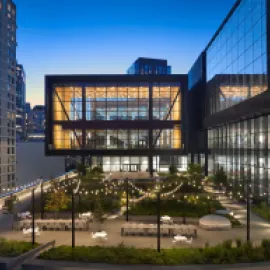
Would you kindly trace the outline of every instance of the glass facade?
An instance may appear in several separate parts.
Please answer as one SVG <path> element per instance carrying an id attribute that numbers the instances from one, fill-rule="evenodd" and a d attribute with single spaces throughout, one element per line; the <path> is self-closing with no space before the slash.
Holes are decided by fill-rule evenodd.
<path id="1" fill-rule="evenodd" d="M 74 85 L 63 86 L 55 85 L 52 98 L 53 107 L 53 149 L 60 149 L 136 149 L 149 148 L 166 149 L 178 149 L 182 148 L 182 135 L 180 123 L 181 117 L 181 91 L 179 83 L 155 83 L 151 84 L 145 83 L 132 83 L 128 84 L 88 84 L 84 86 Z M 154 129 L 149 125 L 153 121 L 167 121 L 172 123 L 170 128 L 163 128 L 163 126 Z M 122 128 L 107 128 L 105 123 L 115 121 L 118 123 L 125 122 L 128 126 L 130 122 L 133 127 L 122 126 Z M 67 127 L 67 123 L 83 123 L 83 126 L 74 128 Z M 145 123 L 146 128 L 138 127 L 136 123 Z M 103 128 L 97 128 L 95 123 L 104 123 Z M 88 123 L 92 123 L 93 128 L 88 128 Z M 151 142 L 149 138 L 153 138 Z"/>
<path id="2" fill-rule="evenodd" d="M 266 115 L 217 128 L 208 131 L 208 147 L 210 151 L 209 160 L 209 172 L 214 173 L 219 167 L 223 167 L 232 181 L 234 187 L 236 187 L 244 184 L 245 179 L 251 179 L 252 190 L 255 197 L 262 197 L 268 195 L 270 186 L 269 187 L 270 169 L 270 115 Z"/>
<path id="3" fill-rule="evenodd" d="M 105 121 L 116 120 L 149 120 L 149 85 L 135 85 L 94 85 L 85 87 L 84 90 L 85 99 L 83 99 L 83 88 L 78 86 L 59 87 L 55 87 L 53 103 L 54 107 L 54 120 L 61 121 L 73 121 L 82 120 L 84 116 L 86 120 L 101 120 Z M 181 120 L 181 101 L 180 88 L 179 84 L 171 84 L 166 83 L 162 84 L 155 84 L 153 88 L 153 119 L 158 120 Z M 85 106 L 85 110 L 83 113 L 83 101 Z"/>
<path id="4" fill-rule="evenodd" d="M 205 64 L 204 61 L 204 56 L 205 55 L 201 54 L 196 61 L 190 70 L 188 74 L 188 87 L 189 91 L 199 82 L 202 80 L 203 80 L 204 76 L 203 68 Z"/>
<path id="5" fill-rule="evenodd" d="M 268 89 L 267 70 L 267 37 L 266 0 L 242 0 L 227 22 L 212 43 L 211 43 L 206 52 L 207 64 L 207 92 L 209 103 L 209 114 L 213 114 L 228 108 L 240 102 L 260 94 Z"/>
<path id="6" fill-rule="evenodd" d="M 133 75 L 137 74 L 138 75 L 147 75 L 151 74 L 160 75 L 171 74 L 171 66 L 167 66 L 167 60 L 157 59 L 146 58 L 140 57 L 131 65 L 127 71 L 127 74 Z"/>
<path id="7" fill-rule="evenodd" d="M 149 161 L 147 156 L 92 156 L 92 166 L 102 166 L 103 170 L 107 172 L 132 171 L 130 172 L 143 171 L 148 171 L 149 167 Z M 187 171 L 187 156 L 153 156 L 153 167 L 155 171 L 166 172 L 168 171 L 171 164 L 173 164 L 177 167 L 179 171 Z"/>

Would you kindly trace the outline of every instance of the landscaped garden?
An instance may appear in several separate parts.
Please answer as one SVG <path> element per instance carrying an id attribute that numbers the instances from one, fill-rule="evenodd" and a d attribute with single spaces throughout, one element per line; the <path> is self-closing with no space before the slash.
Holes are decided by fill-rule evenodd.
<path id="1" fill-rule="evenodd" d="M 27 252 L 38 246 L 38 244 L 35 244 L 33 247 L 32 243 L 23 241 L 14 241 L 3 239 L 5 238 L 0 238 L 0 256 L 3 257 L 15 257 Z"/>
<path id="2" fill-rule="evenodd" d="M 191 217 L 198 218 L 208 214 L 215 213 L 215 210 L 219 210 L 224 209 L 218 201 L 214 200 L 207 199 L 207 197 L 195 196 L 191 195 L 189 196 L 183 195 L 182 198 L 177 200 L 172 198 L 167 199 L 162 199 L 160 205 L 161 215 L 168 215 L 174 217 Z M 132 215 L 156 215 L 157 207 L 156 200 L 150 199 L 146 199 L 135 204 L 132 206 L 129 213 Z"/>
<path id="3" fill-rule="evenodd" d="M 83 246 L 72 249 L 70 246 L 60 246 L 49 250 L 40 255 L 40 259 L 51 260 L 61 260 L 98 263 L 129 264 L 143 264 L 166 265 L 200 264 L 233 264 L 238 263 L 261 262 L 270 260 L 270 240 L 263 240 L 260 246 L 253 246 L 248 242 L 243 244 L 241 240 L 237 240 L 233 246 L 232 241 L 225 241 L 224 243 L 214 247 L 205 246 L 205 248 L 198 248 L 164 249 L 159 253 L 152 249 L 138 249 L 126 247 L 122 245 L 115 247 L 104 247 L 96 246 L 90 247 Z"/>
<path id="4" fill-rule="evenodd" d="M 187 172 L 179 174 L 172 165 L 170 172 L 163 177 L 163 181 L 156 182 L 151 180 L 140 182 L 129 180 L 128 188 L 130 205 L 129 215 L 156 215 L 157 211 L 156 197 L 157 187 L 161 195 L 161 203 L 160 205 L 161 215 L 168 215 L 172 217 L 195 218 L 199 218 L 208 214 L 215 214 L 215 210 L 225 210 L 217 199 L 210 194 L 206 193 L 203 189 L 202 180 L 203 179 L 202 168 L 197 164 L 189 165 Z M 75 213 L 92 212 L 96 221 L 102 221 L 102 217 L 106 213 L 113 213 L 118 211 L 121 206 L 126 206 L 126 183 L 123 181 L 112 181 L 108 182 L 104 181 L 104 177 L 102 169 L 98 167 L 91 169 L 83 168 L 79 166 L 78 171 L 80 182 L 80 187 L 76 195 Z M 71 212 L 72 207 L 71 202 L 71 197 L 72 189 L 76 188 L 77 182 L 68 180 L 59 183 L 52 182 L 51 188 L 45 195 L 45 211 L 54 213 L 61 212 Z M 239 221 L 235 220 L 231 215 L 225 215 L 231 222 L 234 227 L 240 225 Z M 222 175 L 214 181 L 222 181 Z M 143 197 L 143 200 L 135 200 Z"/>
<path id="5" fill-rule="evenodd" d="M 114 212 L 120 208 L 121 194 L 119 190 L 114 188 L 112 185 L 108 187 L 104 181 L 103 182 L 104 177 L 103 172 L 99 167 L 96 167 L 91 170 L 87 168 L 85 175 L 80 172 L 81 168 L 79 171 L 79 176 L 80 182 L 78 192 L 74 194 L 75 198 L 75 213 L 81 213 L 91 211 L 94 215 L 99 216 L 106 213 Z M 74 181 L 66 180 L 60 183 L 52 182 L 51 187 L 47 192 L 44 197 L 44 208 L 46 212 L 56 213 L 63 212 L 71 212 L 72 206 L 71 198 L 72 194 L 72 190 L 75 190 L 78 185 L 78 180 Z"/>

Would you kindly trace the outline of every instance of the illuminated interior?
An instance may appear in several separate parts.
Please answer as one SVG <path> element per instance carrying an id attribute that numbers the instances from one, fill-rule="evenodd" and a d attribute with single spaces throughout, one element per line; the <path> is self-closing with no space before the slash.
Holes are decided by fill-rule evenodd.
<path id="1" fill-rule="evenodd" d="M 154 148 L 165 149 L 176 149 L 181 148 L 182 144 L 181 139 L 181 129 L 180 125 L 173 125 L 171 129 L 156 129 L 152 131 L 149 129 L 136 128 L 124 129 L 99 129 L 95 128 L 91 129 L 85 128 L 71 129 L 66 127 L 65 123 L 75 122 L 93 123 L 94 127 L 96 121 L 129 121 L 134 123 L 137 121 L 177 121 L 181 120 L 181 97 L 180 86 L 176 84 L 163 83 L 165 84 L 154 84 L 152 88 L 152 99 L 150 99 L 150 86 L 146 84 L 113 85 L 97 84 L 84 87 L 78 86 L 55 86 L 53 94 L 53 149 L 134 149 L 149 148 L 149 133 L 153 131 L 153 139 L 152 143 Z M 150 113 L 151 106 L 153 108 Z"/>

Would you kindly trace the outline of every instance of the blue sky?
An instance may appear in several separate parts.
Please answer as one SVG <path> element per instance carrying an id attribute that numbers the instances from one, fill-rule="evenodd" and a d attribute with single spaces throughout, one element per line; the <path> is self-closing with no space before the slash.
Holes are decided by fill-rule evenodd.
<path id="1" fill-rule="evenodd" d="M 204 48 L 223 20 L 236 0 L 233 0 L 114 0 L 14 0 L 17 6 L 18 43 L 17 58 L 19 62 L 24 65 L 27 75 L 27 100 L 33 105 L 44 103 L 44 74 L 112 74 L 125 73 L 130 65 L 138 56 L 168 59 L 174 73 L 186 73 Z"/>

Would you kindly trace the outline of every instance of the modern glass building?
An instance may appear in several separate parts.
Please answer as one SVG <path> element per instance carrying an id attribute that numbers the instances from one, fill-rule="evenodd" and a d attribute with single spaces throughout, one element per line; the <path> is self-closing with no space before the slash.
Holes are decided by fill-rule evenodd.
<path id="1" fill-rule="evenodd" d="M 104 171 L 161 171 L 167 171 L 170 165 L 174 164 L 180 170 L 186 169 L 187 161 L 185 143 L 185 102 L 187 90 L 187 75 L 142 76 L 138 75 L 86 75 L 84 76 L 46 76 L 46 152 L 51 155 L 80 156 L 87 156 L 92 166 L 98 165 L 103 167 Z"/>
<path id="2" fill-rule="evenodd" d="M 270 115 L 269 70 L 270 34 L 268 25 L 270 25 L 270 5 L 268 0 L 238 0 L 206 48 L 197 64 L 196 68 L 191 69 L 188 79 L 193 79 L 189 83 L 189 92 L 190 104 L 194 104 L 197 96 L 202 95 L 204 102 L 204 120 L 198 128 L 207 138 L 205 141 L 207 161 L 208 162 L 206 170 L 212 175 L 218 168 L 223 167 L 227 173 L 238 196 L 244 196 L 247 183 L 251 184 L 254 197 L 269 200 L 270 182 Z M 196 149 L 199 154 L 200 149 Z"/>
<path id="3" fill-rule="evenodd" d="M 149 74 L 158 75 L 167 74 L 171 74 L 171 66 L 168 66 L 167 60 L 159 59 L 155 59 L 149 58 L 139 57 L 130 67 L 127 72 L 127 74 L 138 75 L 145 75 Z"/>

